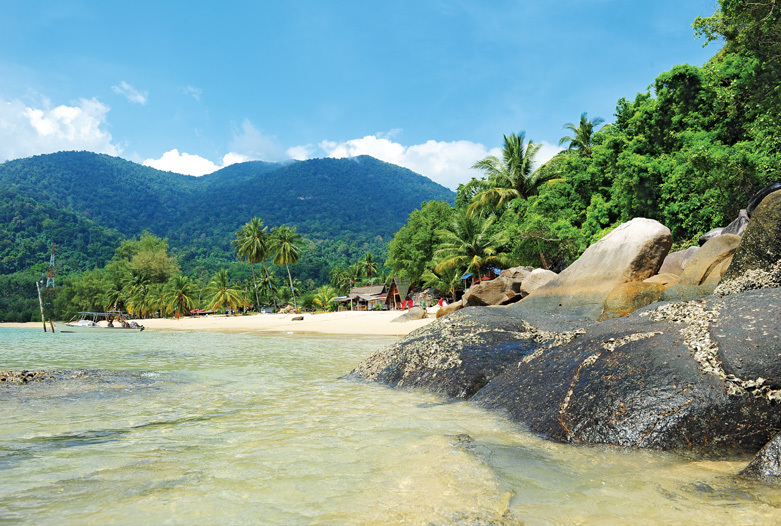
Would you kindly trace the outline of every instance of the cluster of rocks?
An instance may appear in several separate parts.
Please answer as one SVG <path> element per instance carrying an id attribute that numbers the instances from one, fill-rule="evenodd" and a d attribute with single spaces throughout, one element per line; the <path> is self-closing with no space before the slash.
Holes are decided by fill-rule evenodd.
<path id="1" fill-rule="evenodd" d="M 704 237 L 702 246 L 672 253 L 670 231 L 656 221 L 639 218 L 617 227 L 558 275 L 529 268 L 509 269 L 497 279 L 472 287 L 458 307 L 395 344 L 372 355 L 353 371 L 353 377 L 395 386 L 423 388 L 503 412 L 540 435 L 556 441 L 694 451 L 720 455 L 766 449 L 743 475 L 770 481 L 781 469 L 781 409 L 781 195 L 781 191 L 767 191 L 725 229 Z"/>
<path id="2" fill-rule="evenodd" d="M 24 384 L 35 381 L 43 381 L 49 379 L 54 379 L 54 377 L 50 371 L 35 371 L 23 370 L 19 371 L 11 370 L 0 370 L 0 383 L 17 384 Z"/>
<path id="3" fill-rule="evenodd" d="M 66 379 L 73 379 L 84 378 L 92 376 L 95 372 L 83 369 L 76 370 L 0 370 L 0 384 L 15 385 L 27 384 L 33 382 L 41 382 L 58 381 Z"/>

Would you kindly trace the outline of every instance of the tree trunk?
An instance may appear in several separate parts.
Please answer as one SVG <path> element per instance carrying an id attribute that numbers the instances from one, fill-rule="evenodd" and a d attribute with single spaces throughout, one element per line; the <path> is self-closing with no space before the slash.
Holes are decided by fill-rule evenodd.
<path id="1" fill-rule="evenodd" d="M 290 265 L 286 264 L 287 273 L 288 273 L 291 292 L 294 302 L 294 307 L 297 311 L 297 304 L 295 296 L 294 290 L 291 273 L 290 274 L 289 266 Z"/>
<path id="2" fill-rule="evenodd" d="M 254 270 L 254 263 L 251 267 L 253 278 L 254 289 L 256 301 L 255 306 L 256 310 L 256 312 L 259 307 L 259 302 L 257 286 L 256 277 Z"/>
<path id="3" fill-rule="evenodd" d="M 270 280 L 270 275 L 268 271 L 267 267 L 264 260 L 263 265 L 266 275 L 267 280 L 269 284 L 272 296 L 272 298 L 274 306 L 274 312 L 278 311 L 278 307 L 274 290 Z"/>
<path id="4" fill-rule="evenodd" d="M 544 255 L 542 251 L 540 251 L 539 255 L 540 255 L 542 266 L 543 264 L 543 269 L 548 270 L 550 269 L 548 262 L 546 260 Z"/>

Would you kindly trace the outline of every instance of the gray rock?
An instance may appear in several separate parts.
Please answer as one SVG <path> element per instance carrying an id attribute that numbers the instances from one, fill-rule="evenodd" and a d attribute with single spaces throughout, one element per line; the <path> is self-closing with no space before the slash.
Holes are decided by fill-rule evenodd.
<path id="1" fill-rule="evenodd" d="M 769 289 L 732 296 L 729 302 L 715 297 L 693 302 L 656 304 L 622 318 L 613 319 L 587 327 L 584 335 L 566 345 L 534 354 L 533 359 L 525 359 L 492 380 L 471 399 L 481 407 L 499 410 L 546 438 L 564 442 L 599 443 L 670 450 L 685 450 L 718 454 L 756 451 L 781 430 L 781 413 L 776 409 L 781 393 L 781 383 L 762 379 L 755 374 L 760 370 L 767 376 L 776 375 L 780 365 L 781 341 L 771 336 L 781 333 L 781 324 L 769 315 L 746 317 L 743 325 L 733 326 L 728 336 L 722 336 L 724 325 L 734 323 L 722 313 L 748 313 L 750 307 L 762 306 L 762 310 L 781 312 L 781 289 Z M 767 353 L 740 352 L 733 342 L 752 339 L 757 334 L 753 319 L 769 332 Z M 730 373 L 732 361 L 741 361 L 740 375 Z"/>
<path id="2" fill-rule="evenodd" d="M 692 246 L 683 250 L 670 253 L 666 256 L 659 271 L 659 274 L 672 274 L 681 275 L 689 259 L 699 250 L 700 246 Z"/>
<path id="3" fill-rule="evenodd" d="M 353 371 L 352 377 L 400 387 L 415 387 L 470 401 L 482 407 L 501 412 L 540 435 L 556 441 L 689 451 L 719 455 L 757 451 L 781 431 L 781 358 L 781 289 L 767 289 L 695 301 L 651 305 L 622 318 L 596 323 L 586 319 L 541 312 L 522 302 L 506 307 L 471 307 L 442 318 L 369 357 Z"/>
<path id="4" fill-rule="evenodd" d="M 741 236 L 743 235 L 749 223 L 750 219 L 749 215 L 745 209 L 740 210 L 738 217 L 725 227 L 723 234 L 733 234 Z"/>
<path id="5" fill-rule="evenodd" d="M 390 321 L 398 323 L 412 321 L 426 318 L 427 314 L 426 310 L 421 307 L 411 307 L 407 312 Z"/>
<path id="6" fill-rule="evenodd" d="M 736 250 L 741 242 L 741 237 L 733 234 L 723 234 L 709 240 L 688 260 L 677 284 L 666 289 L 662 295 L 662 299 L 666 300 L 683 301 L 697 299 L 712 294 L 731 262 Z"/>
<path id="7" fill-rule="evenodd" d="M 537 268 L 533 270 L 523 281 L 520 289 L 521 293 L 525 296 L 546 284 L 556 277 L 556 273 L 550 270 Z"/>
<path id="8" fill-rule="evenodd" d="M 698 238 L 698 243 L 702 246 L 710 240 L 723 234 L 725 230 L 725 227 L 717 227 L 707 232 Z"/>
<path id="9" fill-rule="evenodd" d="M 414 331 L 398 342 L 373 354 L 348 375 L 355 379 L 374 381 L 397 387 L 415 387 L 457 398 L 469 398 L 508 365 L 535 351 L 540 344 L 524 322 L 508 315 L 504 309 L 487 307 L 471 307 L 451 314 Z"/>
<path id="10" fill-rule="evenodd" d="M 738 474 L 742 477 L 770 483 L 781 483 L 781 434 L 779 434 L 761 449 L 747 467 Z"/>
<path id="11" fill-rule="evenodd" d="M 436 317 L 437 319 L 443 316 L 445 316 L 463 308 L 465 306 L 462 300 L 451 303 L 442 307 L 436 311 Z"/>
<path id="12" fill-rule="evenodd" d="M 466 306 L 481 306 L 502 305 L 520 300 L 522 297 L 520 290 L 522 279 L 514 278 L 506 276 L 500 276 L 494 279 L 477 283 L 471 286 L 464 296 L 463 301 Z"/>
<path id="13" fill-rule="evenodd" d="M 620 284 L 635 281 L 641 281 L 657 274 L 664 258 L 669 251 L 672 241 L 669 229 L 654 220 L 637 218 L 621 225 L 586 250 L 579 259 L 546 284 L 538 288 L 522 301 L 543 312 L 556 312 L 596 319 L 602 315 L 604 302 L 608 294 Z"/>

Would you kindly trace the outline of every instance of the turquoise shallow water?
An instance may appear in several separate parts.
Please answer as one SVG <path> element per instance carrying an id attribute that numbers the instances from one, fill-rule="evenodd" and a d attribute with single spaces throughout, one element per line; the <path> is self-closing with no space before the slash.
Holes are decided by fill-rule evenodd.
<path id="1" fill-rule="evenodd" d="M 655 452 L 560 445 L 540 440 L 500 417 L 462 403 L 447 403 L 427 393 L 397 390 L 339 379 L 374 350 L 391 342 L 382 339 L 145 331 L 140 334 L 51 334 L 25 329 L 0 329 L 0 369 L 98 369 L 87 377 L 60 383 L 0 387 L 0 523 L 73 524 L 645 524 L 777 524 L 781 518 L 781 490 L 733 478 L 746 461 L 711 461 Z"/>

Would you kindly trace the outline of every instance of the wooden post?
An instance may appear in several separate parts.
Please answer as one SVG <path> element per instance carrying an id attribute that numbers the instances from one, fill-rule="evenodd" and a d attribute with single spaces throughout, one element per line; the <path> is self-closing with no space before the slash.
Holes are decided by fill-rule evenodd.
<path id="1" fill-rule="evenodd" d="M 44 309 L 41 294 L 40 285 L 38 281 L 36 281 L 36 285 L 38 296 L 41 315 L 43 326 L 44 332 L 47 332 L 46 326 L 46 322 L 44 313 Z"/>

